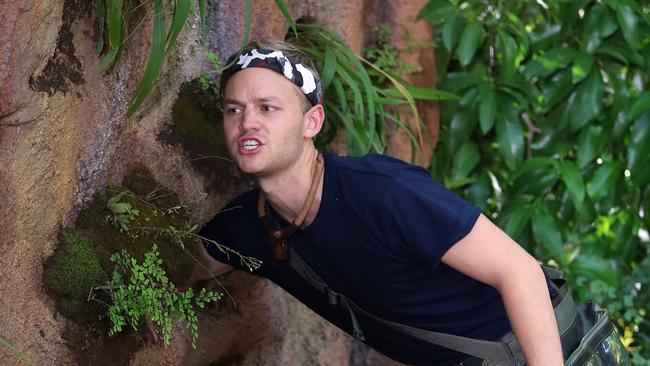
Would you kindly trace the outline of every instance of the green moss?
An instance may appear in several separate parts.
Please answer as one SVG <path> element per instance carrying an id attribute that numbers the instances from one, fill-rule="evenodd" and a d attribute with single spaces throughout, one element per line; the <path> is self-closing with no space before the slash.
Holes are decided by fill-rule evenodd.
<path id="1" fill-rule="evenodd" d="M 44 271 L 44 281 L 46 288 L 59 296 L 58 302 L 61 312 L 68 317 L 79 319 L 86 318 L 89 312 L 84 304 L 92 287 L 104 284 L 108 279 L 107 273 L 102 268 L 98 257 L 95 252 L 93 242 L 79 231 L 67 229 L 62 229 L 59 238 L 59 246 L 45 264 Z"/>
<path id="2" fill-rule="evenodd" d="M 166 131 L 161 132 L 158 138 L 168 144 L 180 147 L 188 157 L 193 167 L 207 179 L 209 189 L 215 192 L 219 191 L 222 187 L 231 185 L 243 178 L 233 163 L 228 160 L 229 154 L 225 141 L 222 124 L 223 116 L 221 108 L 222 102 L 215 85 L 208 82 L 205 77 L 201 77 L 181 84 L 179 95 L 172 109 L 172 123 Z"/>
<path id="3" fill-rule="evenodd" d="M 144 166 L 135 166 L 125 178 L 121 187 L 110 187 L 96 194 L 86 208 L 81 211 L 77 220 L 75 230 L 62 229 L 60 235 L 60 243 L 53 256 L 46 261 L 43 279 L 46 287 L 56 295 L 59 313 L 77 321 L 90 321 L 106 313 L 107 307 L 99 301 L 87 301 L 90 289 L 94 286 L 103 286 L 108 282 L 108 274 L 113 273 L 114 265 L 109 259 L 112 254 L 123 249 L 141 262 L 145 252 L 150 250 L 153 244 L 157 244 L 169 278 L 177 285 L 182 284 L 187 280 L 195 263 L 197 242 L 184 238 L 182 244 L 173 236 L 169 236 L 169 228 L 186 229 L 190 228 L 189 218 L 177 195 L 158 184 L 150 173 Z M 107 202 L 118 195 L 116 202 L 128 204 L 131 208 L 127 230 L 114 222 L 114 213 L 107 208 Z M 92 295 L 97 299 L 106 302 L 107 294 L 100 290 L 95 290 Z"/>

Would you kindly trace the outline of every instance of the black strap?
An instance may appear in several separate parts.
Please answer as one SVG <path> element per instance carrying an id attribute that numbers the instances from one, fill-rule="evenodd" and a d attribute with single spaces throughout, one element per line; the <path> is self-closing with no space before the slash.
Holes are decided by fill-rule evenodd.
<path id="1" fill-rule="evenodd" d="M 353 326 L 353 337 L 364 341 L 363 333 L 360 328 L 355 312 L 377 321 L 401 332 L 421 340 L 482 359 L 501 362 L 505 366 L 517 366 L 512 353 L 507 343 L 481 340 L 421 329 L 377 317 L 361 308 L 350 300 L 343 294 L 333 291 L 302 259 L 290 245 L 288 262 L 291 267 L 302 277 L 326 297 L 331 305 L 341 304 L 350 314 Z"/>

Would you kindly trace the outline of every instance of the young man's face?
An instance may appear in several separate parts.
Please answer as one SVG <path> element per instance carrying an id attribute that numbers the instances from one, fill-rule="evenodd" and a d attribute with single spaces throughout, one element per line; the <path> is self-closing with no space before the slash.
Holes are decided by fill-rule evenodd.
<path id="1" fill-rule="evenodd" d="M 299 158 L 307 140 L 305 134 L 305 116 L 300 91 L 293 83 L 277 72 L 263 68 L 253 67 L 235 73 L 227 82 L 224 93 L 224 130 L 229 150 L 234 161 L 243 172 L 258 177 L 265 177 L 281 171 L 290 166 Z"/>

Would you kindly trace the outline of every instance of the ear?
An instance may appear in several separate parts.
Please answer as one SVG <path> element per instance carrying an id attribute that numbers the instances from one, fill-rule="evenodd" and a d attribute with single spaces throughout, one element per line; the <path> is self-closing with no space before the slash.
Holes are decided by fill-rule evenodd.
<path id="1" fill-rule="evenodd" d="M 319 104 L 314 106 L 305 113 L 304 118 L 304 127 L 305 125 L 303 136 L 306 138 L 313 138 L 319 133 L 322 128 L 324 122 L 325 114 L 322 104 Z"/>

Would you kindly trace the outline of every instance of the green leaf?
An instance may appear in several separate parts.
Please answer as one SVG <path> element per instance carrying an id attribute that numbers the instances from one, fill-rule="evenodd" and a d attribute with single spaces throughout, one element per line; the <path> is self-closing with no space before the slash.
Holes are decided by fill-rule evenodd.
<path id="1" fill-rule="evenodd" d="M 608 195 L 615 185 L 618 179 L 621 178 L 622 166 L 617 162 L 609 162 L 605 163 L 597 169 L 592 178 L 587 184 L 586 189 L 589 196 L 593 201 L 597 201 Z"/>
<path id="2" fill-rule="evenodd" d="M 618 277 L 611 262 L 594 254 L 580 253 L 570 265 L 571 271 L 575 276 L 582 276 L 591 279 L 600 279 L 609 285 L 614 287 L 618 286 Z"/>
<path id="3" fill-rule="evenodd" d="M 501 65 L 501 74 L 500 76 L 507 79 L 514 75 L 518 68 L 519 64 L 517 59 L 518 49 L 517 43 L 513 37 L 507 33 L 499 30 L 498 34 L 497 55 Z"/>
<path id="4" fill-rule="evenodd" d="M 490 84 L 489 86 L 483 87 L 479 93 L 480 94 L 479 117 L 480 126 L 482 134 L 487 134 L 492 128 L 494 124 L 495 119 L 497 115 L 498 107 L 498 102 L 497 93 Z"/>
<path id="5" fill-rule="evenodd" d="M 528 81 L 534 77 L 544 77 L 549 75 L 560 69 L 566 68 L 577 55 L 578 51 L 573 48 L 565 47 L 552 49 L 541 56 L 534 59 L 524 66 L 524 76 Z"/>
<path id="6" fill-rule="evenodd" d="M 546 157 L 534 157 L 527 160 L 518 168 L 516 172 L 512 177 L 513 181 L 524 174 L 542 167 L 554 167 L 558 164 L 554 159 Z"/>
<path id="7" fill-rule="evenodd" d="M 556 259 L 563 258 L 563 241 L 559 226 L 553 213 L 545 203 L 543 203 L 531 212 L 531 221 L 534 238 L 537 242 L 549 251 L 552 257 Z"/>
<path id="8" fill-rule="evenodd" d="M 587 77 L 591 70 L 594 63 L 593 56 L 587 53 L 581 53 L 573 60 L 572 73 L 572 78 L 573 84 L 577 84 Z"/>
<path id="9" fill-rule="evenodd" d="M 554 75 L 542 86 L 541 91 L 543 96 L 543 100 L 542 104 L 544 113 L 548 111 L 562 101 L 566 101 L 567 97 L 574 89 L 572 82 L 572 73 L 570 69 L 566 69 L 559 72 Z"/>
<path id="10" fill-rule="evenodd" d="M 293 17 L 291 15 L 284 1 L 282 0 L 275 0 L 276 4 L 282 13 L 285 19 L 294 33 L 294 34 L 298 39 L 298 33 L 296 28 L 296 24 Z"/>
<path id="11" fill-rule="evenodd" d="M 99 28 L 99 37 L 96 49 L 96 53 L 102 53 L 104 46 L 104 28 L 106 21 L 106 5 L 104 0 L 95 0 L 95 6 L 97 13 L 98 22 Z"/>
<path id="12" fill-rule="evenodd" d="M 153 27 L 151 48 L 148 62 L 142 77 L 137 87 L 133 98 L 127 112 L 127 116 L 132 116 L 135 111 L 139 108 L 151 91 L 154 83 L 160 71 L 164 57 L 165 45 L 164 7 L 161 0 L 153 0 L 154 9 L 153 20 Z"/>
<path id="13" fill-rule="evenodd" d="M 634 102 L 630 108 L 630 111 L 628 116 L 629 120 L 634 120 L 650 108 L 650 92 L 646 91 L 641 94 Z"/>
<path id="14" fill-rule="evenodd" d="M 521 121 L 517 117 L 516 111 L 507 112 L 505 108 L 513 108 L 512 106 L 508 106 L 507 103 L 500 103 L 500 107 L 504 111 L 496 123 L 496 131 L 499 150 L 506 164 L 509 168 L 514 170 L 521 162 L 523 158 L 524 148 L 524 133 Z"/>
<path id="15" fill-rule="evenodd" d="M 584 168 L 596 158 L 601 152 L 607 140 L 607 137 L 604 132 L 602 126 L 598 125 L 592 125 L 584 129 L 580 132 L 577 154 L 577 164 L 580 169 Z"/>
<path id="16" fill-rule="evenodd" d="M 111 49 L 104 58 L 100 64 L 98 68 L 98 72 L 103 72 L 109 64 L 113 62 L 119 50 L 119 48 L 115 49 Z"/>
<path id="17" fill-rule="evenodd" d="M 452 171 L 452 179 L 455 181 L 466 178 L 480 161 L 480 154 L 477 145 L 471 141 L 465 141 L 455 156 Z"/>
<path id="18" fill-rule="evenodd" d="M 617 21 L 622 31 L 623 37 L 633 50 L 638 50 L 640 46 L 639 37 L 639 22 L 634 10 L 629 4 L 623 3 L 618 3 L 616 6 Z"/>
<path id="19" fill-rule="evenodd" d="M 604 93 L 604 84 L 599 69 L 592 69 L 586 80 L 580 84 L 576 91 L 576 96 L 571 113 L 571 127 L 573 131 L 580 129 L 594 119 L 601 113 Z"/>
<path id="20" fill-rule="evenodd" d="M 451 52 L 457 44 L 466 23 L 460 11 L 457 10 L 450 13 L 448 18 L 445 22 L 442 28 L 442 32 L 441 36 L 442 38 L 443 44 L 448 51 Z"/>
<path id="21" fill-rule="evenodd" d="M 417 19 L 423 18 L 430 22 L 434 27 L 444 22 L 448 21 L 453 14 L 454 13 L 458 12 L 458 9 L 454 6 L 447 0 L 430 0 L 420 12 Z"/>
<path id="22" fill-rule="evenodd" d="M 650 111 L 646 111 L 633 123 L 629 144 L 627 150 L 627 168 L 630 172 L 630 176 L 633 182 L 636 186 L 641 188 L 650 182 Z"/>
<path id="23" fill-rule="evenodd" d="M 404 86 L 407 92 L 410 93 L 413 98 L 417 100 L 457 100 L 460 98 L 455 94 L 447 91 L 434 89 L 430 88 L 413 86 L 414 85 L 405 84 Z M 388 88 L 383 90 L 387 96 L 394 97 L 403 97 L 403 92 L 395 88 Z"/>
<path id="24" fill-rule="evenodd" d="M 165 53 L 169 52 L 170 48 L 175 42 L 178 36 L 182 30 L 192 8 L 193 0 L 177 0 L 174 2 L 175 6 L 173 16 L 167 36 L 165 49 Z"/>
<path id="25" fill-rule="evenodd" d="M 460 147 L 469 136 L 474 128 L 477 121 L 474 114 L 470 108 L 461 108 L 456 112 L 452 118 L 450 128 L 450 141 L 452 149 L 456 149 Z"/>
<path id="26" fill-rule="evenodd" d="M 111 0 L 107 2 L 108 23 L 109 43 L 111 49 L 115 49 L 121 46 L 122 38 L 122 0 Z"/>
<path id="27" fill-rule="evenodd" d="M 207 22 L 206 24 L 207 4 L 207 0 L 198 0 L 198 5 L 200 20 L 202 33 L 206 31 Z"/>
<path id="28" fill-rule="evenodd" d="M 581 173 L 577 166 L 573 162 L 569 161 L 563 161 L 560 165 L 560 172 L 563 179 L 568 189 L 572 199 L 576 207 L 581 206 L 585 196 L 585 187 L 583 178 Z"/>
<path id="29" fill-rule="evenodd" d="M 252 15 L 251 0 L 244 0 L 245 8 L 245 18 L 244 31 L 242 43 L 241 47 L 242 49 L 248 44 L 252 19 Z"/>
<path id="30" fill-rule="evenodd" d="M 462 34 L 459 42 L 459 46 L 457 50 L 457 55 L 462 67 L 468 66 L 471 62 L 478 48 L 482 43 L 485 36 L 485 32 L 483 28 L 483 24 L 479 22 L 471 22 L 465 29 Z"/>
<path id="31" fill-rule="evenodd" d="M 516 240 L 521 234 L 525 228 L 529 221 L 530 217 L 530 213 L 528 208 L 524 205 L 521 205 L 509 215 L 507 223 L 505 227 L 505 231 L 511 237 Z"/>

